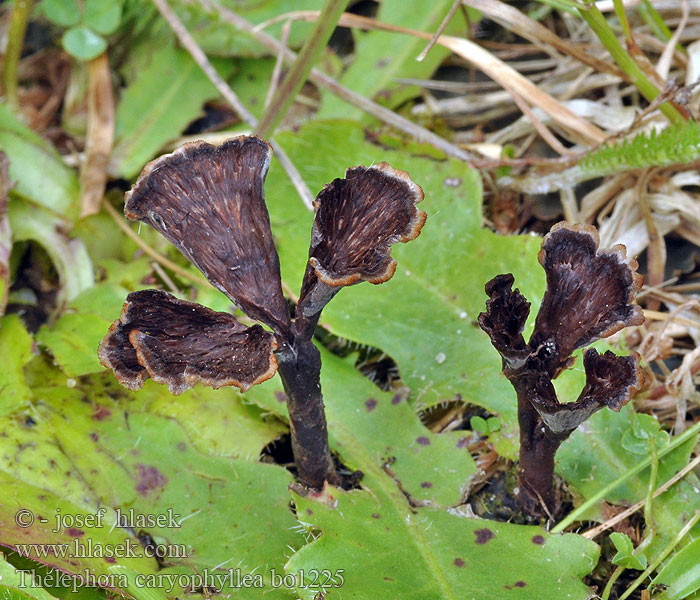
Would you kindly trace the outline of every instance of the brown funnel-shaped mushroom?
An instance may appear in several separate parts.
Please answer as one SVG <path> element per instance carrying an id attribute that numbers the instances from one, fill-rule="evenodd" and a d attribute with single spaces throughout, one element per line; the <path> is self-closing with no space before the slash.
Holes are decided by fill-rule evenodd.
<path id="1" fill-rule="evenodd" d="M 637 261 L 627 261 L 624 246 L 617 246 L 609 251 L 599 251 L 597 234 L 593 228 L 575 225 L 557 224 L 544 239 L 539 258 L 546 273 L 547 287 L 530 340 L 526 345 L 522 333 L 529 311 L 529 304 L 517 289 L 512 289 L 513 275 L 498 275 L 485 286 L 489 298 L 486 312 L 479 315 L 479 323 L 502 358 L 503 372 L 517 392 L 520 431 L 519 502 L 528 513 L 535 515 L 553 514 L 555 507 L 553 487 L 554 456 L 559 446 L 575 429 L 595 412 L 605 407 L 618 411 L 640 387 L 642 378 L 638 355 L 618 356 L 609 351 L 601 355 L 593 349 L 586 350 L 584 357 L 586 384 L 578 399 L 570 403 L 560 403 L 551 381 L 573 363 L 572 352 L 601 338 L 606 337 L 626 326 L 642 324 L 642 310 L 632 303 L 641 285 L 641 277 L 636 273 Z"/>
<path id="2" fill-rule="evenodd" d="M 427 215 L 415 206 L 424 199 L 423 192 L 405 172 L 396 170 L 384 162 L 368 167 L 355 167 L 347 169 L 344 179 L 337 179 L 325 186 L 314 201 L 315 215 L 312 231 L 309 259 L 304 277 L 297 314 L 297 326 L 303 321 L 307 330 L 313 330 L 322 309 L 341 288 L 364 281 L 376 284 L 388 281 L 395 272 L 396 262 L 391 256 L 391 246 L 398 242 L 407 242 L 418 237 Z"/>
<path id="3" fill-rule="evenodd" d="M 233 385 L 244 391 L 279 371 L 287 396 L 292 446 L 299 479 L 319 490 L 325 481 L 340 482 L 330 453 L 320 380 L 321 355 L 311 339 L 322 308 L 340 286 L 367 280 L 377 284 L 390 278 L 396 265 L 388 252 L 391 244 L 416 238 L 426 216 L 415 208 L 423 193 L 405 174 L 382 163 L 375 167 L 349 168 L 346 179 L 331 182 L 318 196 L 309 264 L 295 322 L 291 319 L 282 291 L 278 256 L 272 238 L 263 187 L 271 156 L 270 146 L 259 138 L 242 136 L 217 147 L 201 142 L 189 144 L 148 164 L 126 198 L 125 212 L 129 218 L 145 221 L 165 236 L 219 289 L 228 295 L 248 316 L 272 327 L 272 333 L 257 325 L 246 327 L 230 316 L 155 290 L 130 293 L 121 315 L 101 343 L 99 353 L 102 364 L 112 369 L 119 383 L 138 390 L 147 377 L 168 385 L 172 393 L 180 393 L 198 382 L 214 387 Z"/>
<path id="4" fill-rule="evenodd" d="M 186 144 L 174 152 L 156 159 L 147 165 L 132 189 L 126 196 L 125 213 L 130 220 L 138 219 L 151 225 L 177 247 L 207 278 L 215 287 L 224 293 L 250 317 L 266 324 L 280 332 L 289 331 L 290 321 L 281 287 L 279 259 L 273 241 L 263 188 L 271 157 L 271 147 L 259 138 L 242 136 L 227 141 L 218 147 L 202 142 Z"/>
<path id="5" fill-rule="evenodd" d="M 118 381 L 130 389 L 139 389 L 148 375 L 158 383 L 167 384 L 172 394 L 180 394 L 198 382 L 217 388 L 224 386 L 235 386 L 243 391 L 273 376 L 277 367 L 277 361 L 273 353 L 277 346 L 274 335 L 258 325 L 246 327 L 229 314 L 216 312 L 197 304 L 180 300 L 164 292 L 155 289 L 129 293 L 119 320 L 114 323 L 100 345 L 99 356 L 103 365 L 112 368 Z"/>

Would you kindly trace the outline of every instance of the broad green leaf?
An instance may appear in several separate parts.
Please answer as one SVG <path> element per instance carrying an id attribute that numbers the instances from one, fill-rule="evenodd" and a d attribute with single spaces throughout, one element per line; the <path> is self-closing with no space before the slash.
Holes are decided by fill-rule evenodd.
<path id="1" fill-rule="evenodd" d="M 467 517 L 456 510 L 446 511 L 425 508 L 411 509 L 398 489 L 383 485 L 381 490 L 344 492 L 328 486 L 322 495 L 295 498 L 299 520 L 307 529 L 320 530 L 320 537 L 296 553 L 287 564 L 287 570 L 298 576 L 300 596 L 306 600 L 315 599 L 321 583 L 327 584 L 324 597 L 341 599 L 392 598 L 424 600 L 447 600 L 508 598 L 586 599 L 591 597 L 591 591 L 580 579 L 591 571 L 598 559 L 599 549 L 595 543 L 573 534 L 550 535 L 538 527 L 522 526 Z M 315 572 L 321 576 L 312 581 Z"/>
<path id="2" fill-rule="evenodd" d="M 341 359 L 322 348 L 322 367 L 321 380 L 331 448 L 338 453 L 343 463 L 349 468 L 363 471 L 362 485 L 374 490 L 377 482 L 398 482 L 404 492 L 417 502 L 444 507 L 458 504 L 476 467 L 466 447 L 467 438 L 463 432 L 432 433 L 423 425 L 403 394 L 383 392 L 355 369 L 351 362 Z M 245 396 L 271 411 L 286 415 L 285 398 L 279 378 L 275 377 L 264 384 L 253 388 Z"/>
<path id="3" fill-rule="evenodd" d="M 104 371 L 97 357 L 97 350 L 100 340 L 104 337 L 112 322 L 118 317 L 127 293 L 126 289 L 109 284 L 102 284 L 87 289 L 69 304 L 65 311 L 54 324 L 42 326 L 36 337 L 37 341 L 49 349 L 57 363 L 67 376 L 75 377 Z"/>
<path id="4" fill-rule="evenodd" d="M 90 28 L 99 34 L 108 35 L 114 32 L 119 25 L 122 12 L 122 4 L 121 0 L 85 0 L 83 20 L 86 26 Z"/>
<path id="5" fill-rule="evenodd" d="M 76 0 L 42 0 L 39 6 L 39 8 L 46 18 L 57 25 L 64 27 L 69 27 L 77 24 L 80 20 L 80 11 Z"/>
<path id="6" fill-rule="evenodd" d="M 86 395 L 91 388 L 35 388 L 36 421 L 26 425 L 21 414 L 5 417 L 0 426 L 9 434 L 0 440 L 0 481 L 4 492 L 0 499 L 0 526 L 4 543 L 17 547 L 21 543 L 51 544 L 56 543 L 135 544 L 135 558 L 80 557 L 70 548 L 65 558 L 58 553 L 36 558 L 41 562 L 75 574 L 87 569 L 96 574 L 108 574 L 113 565 L 124 565 L 138 574 L 193 575 L 207 570 L 225 575 L 228 569 L 239 569 L 242 574 L 259 572 L 265 576 L 270 598 L 286 598 L 286 592 L 269 589 L 269 572 L 274 568 L 280 573 L 289 551 L 303 544 L 303 537 L 294 531 L 295 519 L 288 509 L 290 474 L 278 466 L 203 455 L 194 448 L 178 420 L 143 411 L 138 401 L 125 402 L 129 394 L 92 401 Z M 170 548 L 165 568 L 160 569 L 132 536 L 143 528 L 159 543 Z M 117 508 L 125 515 L 162 515 L 163 522 L 133 523 L 133 532 L 114 526 Z M 103 516 L 99 523 L 74 524 L 55 533 L 59 513 L 67 527 L 71 515 Z M 20 509 L 30 510 L 36 521 L 29 527 L 19 527 L 15 518 Z M 240 590 L 240 598 L 259 597 L 260 590 Z M 167 596 L 181 595 L 184 589 L 176 583 Z"/>
<path id="7" fill-rule="evenodd" d="M 580 426 L 562 446 L 556 455 L 557 469 L 577 494 L 586 499 L 623 474 L 641 460 L 643 456 L 627 451 L 621 444 L 627 431 L 633 427 L 636 419 L 642 417 L 645 421 L 652 418 L 645 415 L 636 415 L 631 405 L 627 405 L 618 413 L 608 410 L 601 410 Z M 667 544 L 700 507 L 700 497 L 695 486 L 682 479 L 668 491 L 653 500 L 652 518 L 656 534 L 651 545 L 644 548 L 644 555 L 650 560 Z M 645 471 L 618 487 L 605 498 L 608 502 L 630 505 L 646 497 L 649 483 L 649 469 Z M 696 441 L 697 436 L 660 459 L 656 487 L 660 486 L 688 463 L 690 453 Z M 595 520 L 601 515 L 588 515 Z M 692 531 L 700 531 L 699 526 Z M 695 479 L 691 473 L 688 478 Z"/>
<path id="8" fill-rule="evenodd" d="M 4 315 L 8 299 L 11 275 L 10 264 L 10 258 L 12 250 L 12 234 L 8 214 L 7 202 L 10 185 L 9 176 L 6 166 L 9 165 L 6 155 L 0 153 L 0 317 Z"/>
<path id="9" fill-rule="evenodd" d="M 110 326 L 119 316 L 128 292 L 124 287 L 110 283 L 101 283 L 86 290 L 71 302 L 58 320 L 52 326 L 44 325 L 36 336 L 38 342 L 47 348 L 62 371 L 70 378 L 96 373 L 105 374 L 90 380 L 88 398 L 99 403 L 102 397 L 123 396 L 138 398 L 141 409 L 178 420 L 187 432 L 195 447 L 201 452 L 215 456 L 230 456 L 255 461 L 264 447 L 287 430 L 278 418 L 262 419 L 261 409 L 243 403 L 239 394 L 229 387 L 218 391 L 200 385 L 178 397 L 176 402 L 166 388 L 149 382 L 143 391 L 134 396 L 118 386 L 111 373 L 106 371 L 97 358 L 97 348 Z M 231 430 L 237 431 L 235 436 L 230 435 Z"/>
<path id="10" fill-rule="evenodd" d="M 38 600 L 55 600 L 55 597 L 39 586 L 32 585 L 31 578 L 27 573 L 23 575 L 9 563 L 5 559 L 0 551 L 0 597 L 4 600 L 13 600 L 17 598 L 32 598 Z"/>
<path id="11" fill-rule="evenodd" d="M 43 246 L 50 257 L 58 273 L 62 287 L 59 294 L 59 306 L 63 303 L 71 300 L 84 290 L 92 286 L 94 279 L 91 261 L 81 240 L 76 238 L 71 239 L 64 233 L 68 228 L 66 221 L 38 207 L 33 207 L 25 201 L 15 199 L 9 203 L 9 214 L 14 240 L 19 241 L 33 240 Z"/>
<path id="12" fill-rule="evenodd" d="M 216 55 L 250 57 L 269 56 L 269 51 L 249 36 L 240 32 L 227 23 L 217 18 L 215 13 L 207 12 L 197 3 L 184 3 L 178 2 L 174 7 L 188 30 L 192 32 L 201 48 L 206 52 Z M 291 4 L 286 0 L 223 0 L 222 4 L 250 22 L 257 25 L 285 14 L 298 11 L 321 10 L 325 0 L 296 0 Z M 293 21 L 288 42 L 291 48 L 300 47 L 312 29 L 313 25 L 302 21 Z M 283 22 L 277 21 L 265 28 L 265 32 L 280 40 Z"/>
<path id="13" fill-rule="evenodd" d="M 658 586 L 662 584 L 667 587 L 660 594 L 653 597 L 659 600 L 681 600 L 697 593 L 700 588 L 700 539 L 695 539 L 668 560 L 652 582 L 651 586 Z"/>
<path id="14" fill-rule="evenodd" d="M 97 57 L 105 51 L 107 47 L 107 43 L 102 37 L 87 26 L 71 27 L 62 37 L 62 44 L 64 49 L 70 54 L 76 58 L 86 61 L 91 60 Z"/>
<path id="15" fill-rule="evenodd" d="M 218 96 L 218 92 L 186 51 L 178 49 L 170 42 L 164 45 L 140 49 L 151 53 L 149 64 L 137 74 L 136 78 L 124 91 L 116 111 L 115 146 L 111 156 L 110 171 L 113 176 L 131 178 L 138 174 L 146 162 L 153 158 L 166 143 L 179 135 L 186 125 L 200 115 L 205 101 Z M 227 77 L 232 71 L 231 61 L 213 61 L 222 77 Z"/>
<path id="16" fill-rule="evenodd" d="M 11 195 L 19 195 L 47 208 L 69 219 L 76 219 L 79 209 L 78 180 L 74 171 L 63 164 L 60 156 L 52 146 L 18 120 L 7 105 L 0 103 L 0 150 L 5 152 L 10 160 L 9 170 L 10 178 L 14 185 Z"/>
<path id="17" fill-rule="evenodd" d="M 340 79 L 341 84 L 366 97 L 375 98 L 380 102 L 392 108 L 419 94 L 417 86 L 395 83 L 396 78 L 428 79 L 450 52 L 436 44 L 423 61 L 419 62 L 415 59 L 427 45 L 427 40 L 400 33 L 380 31 L 363 32 L 354 30 L 355 49 L 353 62 Z M 393 25 L 432 33 L 438 28 L 452 5 L 453 0 L 441 0 L 430 2 L 419 0 L 384 0 L 379 6 L 376 20 Z M 350 118 L 361 118 L 362 112 L 352 107 L 336 96 L 326 93 L 318 114 L 319 118 L 339 117 Z M 462 12 L 457 10 L 447 31 L 464 33 L 466 28 Z"/>
<path id="18" fill-rule="evenodd" d="M 97 344 L 93 343 L 95 339 L 100 340 L 105 334 L 111 322 L 93 313 L 76 313 L 70 312 L 62 315 L 52 327 L 43 326 L 35 338 L 41 344 L 49 348 L 56 362 L 69 377 L 76 377 L 104 370 L 97 357 Z"/>
<path id="19" fill-rule="evenodd" d="M 26 383 L 23 369 L 32 357 L 32 339 L 18 315 L 8 315 L 0 319 L 0 354 L 3 358 L 3 363 L 0 372 L 0 415 L 8 414 L 25 405 L 31 397 L 31 391 Z"/>
<path id="20" fill-rule="evenodd" d="M 534 313 L 544 287 L 544 273 L 536 259 L 541 240 L 530 236 L 502 237 L 482 228 L 480 175 L 459 161 L 429 159 L 421 156 L 421 146 L 410 146 L 399 151 L 372 145 L 360 125 L 346 121 L 314 121 L 293 133 L 281 133 L 277 137 L 314 193 L 336 177 L 342 177 L 346 167 L 383 161 L 408 172 L 426 194 L 420 208 L 429 214 L 421 235 L 409 244 L 396 244 L 391 250 L 398 263 L 396 274 L 389 282 L 376 286 L 365 283 L 342 290 L 324 310 L 320 322 L 339 336 L 380 348 L 397 361 L 401 377 L 412 390 L 413 400 L 420 405 L 433 405 L 442 401 L 458 399 L 485 407 L 502 418 L 499 452 L 515 457 L 517 440 L 515 395 L 508 381 L 500 375 L 502 361 L 475 320 L 485 306 L 484 283 L 499 273 L 514 272 L 519 289 L 532 301 Z M 274 162 L 265 188 L 284 278 L 293 290 L 299 289 L 308 254 L 312 214 L 304 208 L 280 167 Z"/>

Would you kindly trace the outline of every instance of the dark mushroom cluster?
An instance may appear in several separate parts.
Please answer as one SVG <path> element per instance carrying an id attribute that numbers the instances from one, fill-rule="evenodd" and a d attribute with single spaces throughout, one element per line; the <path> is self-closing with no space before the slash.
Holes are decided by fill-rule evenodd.
<path id="1" fill-rule="evenodd" d="M 323 308 L 342 287 L 365 281 L 377 284 L 391 279 L 396 265 L 389 252 L 392 244 L 417 238 L 426 217 L 415 205 L 423 199 L 423 191 L 404 173 L 384 163 L 347 169 L 344 179 L 337 179 L 325 186 L 316 199 L 309 257 L 295 318 L 291 317 L 282 291 L 279 260 L 273 240 L 263 187 L 271 157 L 271 146 L 257 137 L 241 136 L 216 147 L 202 142 L 188 144 L 148 164 L 126 197 L 125 213 L 129 219 L 146 222 L 168 239 L 204 274 L 211 284 L 228 296 L 247 316 L 270 327 L 245 326 L 229 314 L 217 312 L 154 289 L 130 293 L 120 316 L 98 348 L 101 364 L 112 369 L 119 383 L 131 389 L 139 389 L 147 377 L 169 386 L 171 392 L 178 395 L 198 382 L 214 387 L 235 386 L 244 391 L 279 372 L 287 395 L 293 451 L 300 480 L 312 487 L 320 489 L 324 481 L 339 482 L 329 449 L 320 381 L 321 355 L 311 339 Z"/>
<path id="2" fill-rule="evenodd" d="M 598 250 L 598 234 L 593 227 L 559 223 L 544 239 L 538 259 L 545 270 L 547 286 L 530 341 L 526 343 L 522 335 L 531 304 L 516 290 L 511 289 L 515 278 L 510 274 L 496 276 L 486 285 L 487 311 L 479 315 L 479 323 L 502 358 L 503 372 L 517 392 L 520 433 L 519 502 L 526 512 L 535 516 L 552 514 L 556 505 L 553 487 L 554 456 L 560 444 L 582 423 L 594 413 L 604 407 L 619 411 L 641 385 L 642 377 L 638 355 L 620 356 L 608 351 L 601 355 L 594 349 L 585 350 L 583 360 L 587 382 L 576 402 L 560 403 L 551 380 L 574 363 L 571 353 L 627 326 L 640 325 L 644 320 L 641 308 L 632 303 L 641 286 L 642 278 L 636 272 L 637 262 L 627 260 L 624 246 L 619 245 L 607 251 Z"/>

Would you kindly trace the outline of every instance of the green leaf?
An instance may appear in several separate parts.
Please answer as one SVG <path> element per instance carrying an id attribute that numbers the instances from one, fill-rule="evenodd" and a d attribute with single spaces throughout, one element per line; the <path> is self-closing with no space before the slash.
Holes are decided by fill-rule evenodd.
<path id="1" fill-rule="evenodd" d="M 634 548 L 631 540 L 626 534 L 618 532 L 610 533 L 610 538 L 617 550 L 617 554 L 612 558 L 612 563 L 626 568 L 638 570 L 644 570 L 647 565 L 646 557 L 642 555 L 638 557 L 634 555 Z"/>
<path id="2" fill-rule="evenodd" d="M 105 334 L 111 322 L 93 313 L 78 313 L 70 312 L 61 316 L 52 327 L 43 326 L 36 336 L 37 342 L 49 348 L 56 362 L 69 377 L 75 377 L 104 371 L 97 357 L 97 343 Z"/>
<path id="3" fill-rule="evenodd" d="M 632 406 L 628 404 L 618 413 L 608 410 L 601 410 L 575 431 L 559 450 L 556 457 L 557 469 L 577 494 L 586 499 L 633 467 L 642 457 L 626 450 L 621 444 L 626 432 L 639 416 L 648 423 L 652 417 L 635 414 Z M 700 497 L 691 481 L 681 480 L 670 491 L 654 499 L 652 514 L 656 534 L 652 543 L 644 549 L 644 555 L 650 560 L 673 538 L 700 507 Z M 632 504 L 646 497 L 649 483 L 649 471 L 646 470 L 617 488 L 604 499 L 609 503 Z M 660 460 L 656 487 L 660 486 L 688 463 L 690 453 L 696 441 L 697 435 L 686 443 L 666 455 Z M 589 518 L 603 520 L 600 514 L 591 514 Z M 692 531 L 700 531 L 699 526 Z M 694 476 L 688 475 L 692 481 Z"/>
<path id="4" fill-rule="evenodd" d="M 83 22 L 89 28 L 100 34 L 108 35 L 114 32 L 119 25 L 122 13 L 122 2 L 119 0 L 85 0 Z"/>
<path id="5" fill-rule="evenodd" d="M 105 335 L 110 325 L 119 314 L 127 293 L 127 289 L 110 284 L 101 284 L 87 289 L 73 300 L 57 321 L 50 326 L 43 325 L 36 337 L 37 341 L 50 350 L 56 362 L 68 377 L 76 377 L 92 373 L 98 373 L 104 370 L 97 357 L 97 349 L 100 341 Z"/>
<path id="6" fill-rule="evenodd" d="M 23 368 L 32 357 L 32 339 L 18 315 L 8 315 L 0 319 L 0 354 L 3 358 L 3 363 L 0 375 L 0 415 L 8 414 L 20 407 L 25 406 L 31 397 L 31 391 L 25 381 Z"/>
<path id="7" fill-rule="evenodd" d="M 106 560 L 93 554 L 84 557 L 69 551 L 67 556 L 51 553 L 40 561 L 70 573 L 110 574 L 114 565 L 123 565 L 141 575 L 192 575 L 220 567 L 240 570 L 241 574 L 258 572 L 264 576 L 268 591 L 264 597 L 281 598 L 286 595 L 269 587 L 269 570 L 281 571 L 289 551 L 303 544 L 303 537 L 294 530 L 295 520 L 288 508 L 290 474 L 278 466 L 201 454 L 196 450 L 178 420 L 147 412 L 138 400 L 139 396 L 117 389 L 112 397 L 90 398 L 94 385 L 88 384 L 70 389 L 62 387 L 36 388 L 36 414 L 31 425 L 25 424 L 21 414 L 0 419 L 0 427 L 9 434 L 0 439 L 0 523 L 3 533 L 3 543 L 15 546 L 22 543 L 57 544 L 135 544 L 135 557 Z M 148 557 L 133 535 L 144 528 L 157 543 L 168 546 L 170 554 L 161 570 L 153 557 Z M 126 529 L 115 525 L 117 508 L 127 515 L 161 515 L 162 521 Z M 96 519 L 103 507 L 104 515 L 99 523 L 73 525 L 73 529 L 56 528 L 59 509 L 63 524 L 69 516 L 84 515 Z M 31 527 L 19 527 L 15 519 L 19 509 L 29 510 L 35 519 Z M 261 590 L 237 590 L 240 598 L 259 597 Z M 185 593 L 176 581 L 169 597 Z M 141 587 L 163 589 L 162 585 L 145 583 Z M 234 591 L 224 584 L 225 594 Z"/>
<path id="8" fill-rule="evenodd" d="M 592 591 L 579 580 L 597 563 L 599 550 L 595 543 L 573 534 L 549 535 L 542 529 L 470 518 L 455 510 L 449 512 L 426 508 L 411 509 L 398 488 L 387 485 L 378 490 L 344 492 L 328 486 L 322 494 L 294 498 L 300 521 L 307 529 L 322 530 L 316 540 L 293 555 L 285 568 L 298 577 L 301 597 L 308 600 L 315 598 L 321 584 L 326 584 L 332 598 L 336 587 L 338 598 L 393 598 L 427 600 L 515 598 L 588 599 Z"/>
<path id="9" fill-rule="evenodd" d="M 16 241 L 33 240 L 43 246 L 50 257 L 58 273 L 61 284 L 58 300 L 59 306 L 73 299 L 84 290 L 92 286 L 94 281 L 91 261 L 80 239 L 71 239 L 63 232 L 69 228 L 65 221 L 38 207 L 33 207 L 26 202 L 16 199 L 9 204 L 9 214 L 13 235 Z"/>
<path id="10" fill-rule="evenodd" d="M 392 108 L 419 94 L 419 87 L 394 83 L 397 77 L 421 79 L 428 79 L 450 52 L 439 45 L 434 46 L 423 61 L 419 62 L 415 59 L 427 45 L 427 41 L 413 36 L 383 31 L 372 31 L 368 32 L 354 31 L 355 43 L 355 56 L 353 62 L 340 79 L 341 84 L 366 97 L 373 98 L 377 95 L 380 102 Z M 431 32 L 437 29 L 453 4 L 452 0 L 441 0 L 430 2 L 419 0 L 384 0 L 379 6 L 376 20 L 396 26 Z M 364 114 L 337 97 L 326 92 L 317 117 L 322 118 L 336 117 L 359 118 Z M 454 16 L 448 30 L 464 33 L 466 29 L 462 12 L 458 10 Z"/>
<path id="11" fill-rule="evenodd" d="M 73 27 L 64 33 L 62 40 L 62 44 L 65 50 L 75 58 L 86 61 L 96 58 L 106 50 L 107 44 L 103 38 L 88 27 L 83 26 Z"/>
<path id="12" fill-rule="evenodd" d="M 5 152 L 10 160 L 9 169 L 10 179 L 15 185 L 11 192 L 13 196 L 19 195 L 47 208 L 71 220 L 77 218 L 79 210 L 79 189 L 78 180 L 74 170 L 64 165 L 60 156 L 52 146 L 18 120 L 6 104 L 0 104 L 0 150 Z"/>
<path id="13" fill-rule="evenodd" d="M 40 586 L 30 585 L 30 578 L 26 574 L 22 574 L 9 563 L 5 559 L 2 553 L 0 553 L 0 593 L 0 597 L 4 600 L 11 600 L 29 598 L 33 598 L 36 600 L 56 600 L 53 596 Z"/>
<path id="14" fill-rule="evenodd" d="M 484 407 L 501 418 L 502 428 L 498 435 L 497 451 L 513 458 L 517 452 L 517 424 L 515 395 L 508 381 L 500 375 L 502 361 L 475 320 L 485 306 L 484 283 L 499 273 L 514 272 L 518 287 L 532 303 L 534 314 L 544 288 L 544 273 L 536 259 L 542 241 L 534 236 L 499 236 L 482 228 L 480 175 L 460 161 L 425 159 L 420 146 L 390 150 L 370 144 L 365 131 L 356 123 L 345 121 L 316 121 L 308 124 L 293 133 L 284 131 L 276 138 L 293 160 L 314 194 L 330 181 L 342 176 L 347 166 L 384 161 L 407 172 L 426 192 L 420 207 L 429 214 L 420 238 L 407 244 L 396 244 L 391 250 L 398 263 L 396 274 L 388 283 L 376 286 L 365 283 L 342 290 L 324 310 L 320 322 L 339 336 L 380 348 L 397 361 L 403 382 L 411 387 L 414 402 L 428 406 L 447 400 L 458 399 Z M 292 289 L 298 289 L 307 260 L 312 216 L 302 205 L 283 171 L 274 162 L 265 188 L 284 278 Z M 574 399 L 580 389 L 570 391 Z M 531 318 L 526 335 L 535 320 Z"/>
<path id="15" fill-rule="evenodd" d="M 461 432 L 449 432 L 438 435 L 431 432 L 423 425 L 403 394 L 383 392 L 354 368 L 352 360 L 344 360 L 322 349 L 322 369 L 321 378 L 331 448 L 339 454 L 344 464 L 354 470 L 359 469 L 364 473 L 363 484 L 373 490 L 376 482 L 399 482 L 403 491 L 417 502 L 446 507 L 458 504 L 471 476 L 476 472 L 476 467 L 466 448 L 468 438 Z M 285 398 L 279 378 L 275 378 L 248 391 L 246 397 L 271 411 L 286 415 Z"/>
<path id="16" fill-rule="evenodd" d="M 662 584 L 667 587 L 658 595 L 653 596 L 659 600 L 680 600 L 690 597 L 700 590 L 700 562 L 698 558 L 700 554 L 700 538 L 692 541 L 668 560 L 652 582 L 652 586 Z"/>
<path id="17" fill-rule="evenodd" d="M 669 443 L 669 437 L 668 433 L 661 430 L 658 421 L 651 415 L 637 414 L 633 416 L 631 427 L 624 432 L 621 442 L 621 446 L 626 450 L 634 454 L 645 456 L 649 454 L 652 439 L 657 450 L 666 447 Z"/>
<path id="18" fill-rule="evenodd" d="M 472 430 L 483 435 L 487 435 L 489 432 L 489 428 L 486 420 L 479 416 L 475 416 L 470 419 L 470 426 Z"/>
<path id="19" fill-rule="evenodd" d="M 80 11 L 76 0 L 42 0 L 39 7 L 48 20 L 59 26 L 68 27 L 75 25 L 80 22 Z"/>
<path id="20" fill-rule="evenodd" d="M 197 42 L 205 52 L 221 56 L 230 56 L 253 57 L 269 56 L 269 51 L 249 36 L 242 33 L 223 21 L 213 16 L 215 13 L 205 11 L 198 3 L 178 3 L 173 6 L 188 30 L 192 32 Z M 325 0 L 296 0 L 292 5 L 286 0 L 226 0 L 223 4 L 253 24 L 259 24 L 293 11 L 319 11 L 323 6 Z M 314 26 L 310 23 L 295 21 L 292 26 L 288 42 L 290 48 L 300 47 Z M 265 28 L 265 32 L 279 40 L 284 22 L 277 22 Z"/>
<path id="21" fill-rule="evenodd" d="M 110 171 L 114 177 L 132 178 L 137 175 L 147 161 L 154 157 L 164 145 L 175 137 L 193 120 L 202 113 L 202 108 L 205 101 L 218 96 L 218 92 L 187 52 L 175 48 L 171 42 L 160 46 L 140 49 L 150 52 L 150 63 L 137 74 L 136 78 L 125 90 L 116 111 L 115 146 L 111 156 Z M 231 61 L 216 61 L 212 61 L 224 78 L 232 72 Z"/>

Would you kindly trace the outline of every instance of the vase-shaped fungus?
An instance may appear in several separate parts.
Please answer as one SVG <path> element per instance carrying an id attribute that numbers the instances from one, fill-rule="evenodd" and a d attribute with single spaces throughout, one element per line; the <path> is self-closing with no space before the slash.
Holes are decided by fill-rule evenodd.
<path id="1" fill-rule="evenodd" d="M 598 250 L 598 237 L 594 228 L 560 223 L 544 239 L 538 259 L 545 270 L 547 286 L 530 341 L 526 343 L 522 335 L 531 304 L 516 290 L 512 290 L 513 275 L 498 275 L 486 285 L 487 311 L 479 315 L 479 323 L 502 358 L 503 372 L 517 392 L 520 433 L 519 502 L 526 512 L 536 516 L 553 513 L 555 506 L 553 486 L 554 456 L 559 446 L 575 429 L 595 412 L 606 407 L 618 412 L 640 386 L 641 374 L 638 355 L 620 356 L 608 351 L 601 355 L 594 349 L 585 350 L 583 360 L 586 377 L 585 386 L 576 402 L 559 403 L 552 382 L 562 371 L 573 364 L 572 352 L 627 326 L 641 324 L 644 320 L 640 307 L 631 303 L 641 286 L 641 276 L 636 273 L 637 261 L 627 260 L 624 246 L 619 245 L 607 251 Z"/>
<path id="2" fill-rule="evenodd" d="M 366 281 L 377 284 L 389 280 L 396 269 L 389 247 L 417 238 L 426 216 L 415 207 L 423 198 L 422 190 L 404 173 L 384 164 L 347 169 L 345 179 L 337 179 L 325 186 L 316 199 L 309 258 L 295 317 L 291 318 L 282 290 L 278 255 L 273 241 L 263 187 L 271 156 L 271 147 L 260 138 L 241 136 L 216 147 L 202 142 L 188 144 L 148 164 L 126 198 L 125 213 L 129 219 L 145 221 L 162 234 L 247 316 L 268 326 L 270 331 L 258 325 L 244 326 L 229 314 L 217 312 L 154 289 L 130 293 L 120 316 L 100 345 L 99 355 L 103 365 L 112 369 L 119 383 L 131 389 L 139 389 L 147 377 L 167 385 L 172 393 L 178 395 L 198 382 L 214 387 L 235 386 L 244 391 L 279 372 L 286 392 L 293 450 L 299 478 L 313 488 L 321 488 L 324 481 L 339 482 L 329 448 L 320 382 L 321 354 L 311 340 L 323 306 L 344 286 Z"/>

